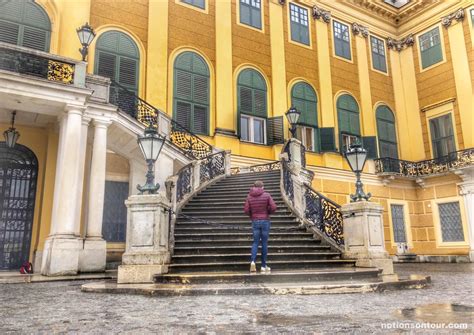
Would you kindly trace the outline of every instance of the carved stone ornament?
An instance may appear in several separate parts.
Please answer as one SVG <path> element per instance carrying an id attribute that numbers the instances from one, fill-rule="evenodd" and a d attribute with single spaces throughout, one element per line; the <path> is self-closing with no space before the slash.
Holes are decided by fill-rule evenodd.
<path id="1" fill-rule="evenodd" d="M 451 25 L 453 20 L 455 20 L 459 22 L 463 20 L 465 16 L 465 13 L 463 8 L 461 8 L 456 11 L 442 18 L 441 22 L 444 27 L 447 28 Z"/>
<path id="2" fill-rule="evenodd" d="M 412 33 L 405 38 L 401 40 L 396 40 L 389 37 L 387 40 L 387 46 L 390 50 L 391 49 L 395 50 L 399 52 L 405 47 L 413 46 L 415 41 Z"/>
<path id="3" fill-rule="evenodd" d="M 286 1 L 287 0 L 278 0 L 278 3 L 281 5 L 285 5 Z"/>
<path id="4" fill-rule="evenodd" d="M 354 22 L 353 24 L 352 22 L 352 33 L 353 31 L 354 35 L 358 35 L 361 34 L 362 37 L 367 38 L 369 34 L 369 30 L 368 27 L 366 27 Z"/>
<path id="5" fill-rule="evenodd" d="M 314 7 L 313 5 L 312 14 L 314 19 L 322 19 L 325 23 L 329 23 L 331 18 L 331 14 L 330 11 L 327 11 L 320 8 L 315 5 Z"/>

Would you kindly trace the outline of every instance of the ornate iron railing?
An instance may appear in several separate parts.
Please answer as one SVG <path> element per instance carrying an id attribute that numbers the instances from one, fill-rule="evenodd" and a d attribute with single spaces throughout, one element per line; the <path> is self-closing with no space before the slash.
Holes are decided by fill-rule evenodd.
<path id="1" fill-rule="evenodd" d="M 277 171 L 281 169 L 281 162 L 279 161 L 273 161 L 273 162 L 255 165 L 248 167 L 243 168 L 241 167 L 237 167 L 231 168 L 231 174 L 238 174 L 243 172 L 248 173 L 256 172 L 260 172 Z"/>
<path id="2" fill-rule="evenodd" d="M 51 58 L 44 57 L 33 53 L 24 52 L 19 50 L 10 49 L 5 47 L 0 47 L 0 69 L 18 73 L 21 74 L 34 76 L 51 81 L 69 85 L 74 83 L 75 64 L 61 61 Z"/>
<path id="3" fill-rule="evenodd" d="M 283 185 L 284 191 L 289 200 L 294 204 L 294 190 L 293 183 L 292 174 L 288 165 L 288 163 L 286 160 L 282 160 L 281 167 L 282 165 L 282 169 Z"/>
<path id="4" fill-rule="evenodd" d="M 339 205 L 305 184 L 304 192 L 305 206 L 304 217 L 313 224 L 329 238 L 333 240 L 338 245 L 344 245 L 343 228 L 343 218 L 340 209 L 340 205 Z"/>
<path id="5" fill-rule="evenodd" d="M 202 184 L 213 179 L 218 176 L 225 174 L 225 152 L 223 151 L 208 156 L 201 160 L 200 169 L 200 184 Z"/>
<path id="6" fill-rule="evenodd" d="M 193 159 L 200 159 L 212 154 L 212 146 L 175 121 L 171 119 L 167 115 L 144 100 L 140 98 L 133 92 L 113 80 L 110 87 L 110 102 L 120 108 L 121 110 L 145 125 L 157 127 L 158 125 L 159 116 L 164 117 L 171 123 L 171 127 L 169 137 L 170 142 L 182 150 L 184 154 Z"/>
<path id="7" fill-rule="evenodd" d="M 192 164 L 189 164 L 185 166 L 178 172 L 178 176 L 176 184 L 176 199 L 178 203 L 183 199 L 185 195 L 191 192 L 192 188 Z"/>
<path id="8" fill-rule="evenodd" d="M 416 177 L 427 176 L 435 174 L 447 173 L 451 170 L 458 169 L 474 165 L 474 148 L 468 148 L 470 149 L 461 150 L 436 159 L 427 160 L 416 162 L 396 159 L 387 157 L 374 160 L 376 172 L 378 174 L 391 174 L 409 177 Z"/>

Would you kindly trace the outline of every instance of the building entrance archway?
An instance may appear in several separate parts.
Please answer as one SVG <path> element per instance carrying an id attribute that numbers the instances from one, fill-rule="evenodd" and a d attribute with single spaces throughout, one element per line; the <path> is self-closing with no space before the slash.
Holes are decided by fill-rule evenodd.
<path id="1" fill-rule="evenodd" d="M 38 168 L 38 161 L 34 153 L 28 147 L 18 144 L 13 148 L 7 147 L 5 142 L 0 142 L 0 270 L 17 269 L 21 267 L 22 263 L 28 260 L 30 248 L 34 211 L 37 182 Z"/>

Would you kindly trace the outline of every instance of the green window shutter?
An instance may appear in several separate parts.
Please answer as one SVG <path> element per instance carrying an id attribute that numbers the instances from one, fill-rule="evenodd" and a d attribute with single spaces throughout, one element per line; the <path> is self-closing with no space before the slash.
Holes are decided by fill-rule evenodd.
<path id="1" fill-rule="evenodd" d="M 96 46 L 96 55 L 95 73 L 110 78 L 134 93 L 138 95 L 139 71 L 139 54 L 138 47 L 131 37 L 119 31 L 109 31 L 99 36 Z"/>
<path id="2" fill-rule="evenodd" d="M 388 157 L 398 159 L 397 140 L 395 124 L 395 118 L 392 112 L 388 107 L 383 105 L 378 107 L 376 111 L 377 130 L 378 138 L 378 142 L 380 157 Z"/>
<path id="3" fill-rule="evenodd" d="M 339 97 L 337 101 L 338 120 L 339 128 L 339 133 L 345 133 L 356 136 L 360 136 L 360 128 L 359 111 L 358 106 L 354 98 L 348 94 L 344 94 Z"/>
<path id="4" fill-rule="evenodd" d="M 336 151 L 335 139 L 335 135 L 334 128 L 332 127 L 322 127 L 324 128 L 319 128 L 319 135 L 320 151 L 323 152 L 332 152 Z"/>
<path id="5" fill-rule="evenodd" d="M 261 16 L 261 0 L 239 0 L 240 12 L 240 22 L 258 29 L 262 29 Z"/>
<path id="6" fill-rule="evenodd" d="M 377 140 L 375 136 L 368 136 L 366 137 L 362 137 L 362 140 L 363 146 L 367 151 L 367 156 L 369 159 L 373 159 L 377 158 Z"/>
<path id="7" fill-rule="evenodd" d="M 283 116 L 277 116 L 279 117 L 275 117 L 269 118 L 267 120 L 267 145 L 282 144 L 284 143 Z"/>
<path id="8" fill-rule="evenodd" d="M 438 26 L 435 28 L 419 36 L 419 42 L 421 58 L 422 68 L 424 69 L 437 63 L 443 60 L 441 45 L 442 42 Z"/>
<path id="9" fill-rule="evenodd" d="M 10 22 L 2 20 L 0 20 L 0 42 L 2 42 L 16 45 L 18 42 L 20 26 L 18 23 Z"/>
<path id="10" fill-rule="evenodd" d="M 115 55 L 104 52 L 99 51 L 96 58 L 96 66 L 95 73 L 101 76 L 107 77 L 113 80 L 117 79 L 116 78 L 116 74 L 117 56 Z"/>
<path id="11" fill-rule="evenodd" d="M 174 119 L 184 127 L 193 132 L 207 135 L 209 131 L 209 89 L 210 85 L 209 78 L 209 69 L 203 58 L 194 52 L 184 52 L 176 58 L 174 66 Z"/>
<path id="12" fill-rule="evenodd" d="M 239 74 L 238 81 L 238 113 L 241 113 L 266 118 L 267 116 L 267 91 L 265 82 L 262 76 L 256 71 L 252 69 L 245 69 Z"/>
<path id="13" fill-rule="evenodd" d="M 439 158 L 447 155 L 451 153 L 456 151 L 455 141 L 454 136 L 454 132 L 452 124 L 451 114 L 448 114 L 429 120 L 430 126 L 430 131 L 434 158 Z"/>
<path id="14" fill-rule="evenodd" d="M 48 15 L 39 5 L 32 1 L 24 0 L 5 0 L 0 3 L 0 41 L 18 45 L 33 49 L 49 52 L 51 25 Z"/>
<path id="15" fill-rule="evenodd" d="M 309 34 L 309 29 L 308 10 L 305 8 L 296 5 L 291 2 L 289 7 L 290 13 L 290 22 L 291 38 L 292 40 L 303 44 L 310 45 Z"/>
<path id="16" fill-rule="evenodd" d="M 292 91 L 292 106 L 302 113 L 301 114 L 298 124 L 305 125 L 314 127 L 318 127 L 317 110 L 317 101 L 316 94 L 313 89 L 309 84 L 303 82 L 299 82 L 293 86 Z"/>
<path id="17" fill-rule="evenodd" d="M 349 27 L 346 25 L 337 21 L 333 20 L 333 27 L 334 51 L 336 55 L 347 59 L 351 60 L 350 37 L 349 31 Z"/>

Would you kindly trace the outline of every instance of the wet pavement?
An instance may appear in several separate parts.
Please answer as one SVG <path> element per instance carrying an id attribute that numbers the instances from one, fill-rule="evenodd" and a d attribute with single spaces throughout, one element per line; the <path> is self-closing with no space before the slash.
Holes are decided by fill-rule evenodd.
<path id="1" fill-rule="evenodd" d="M 402 334 L 406 333 L 439 334 L 472 333 L 474 313 L 473 278 L 474 264 L 402 264 L 396 266 L 396 272 L 402 276 L 414 273 L 432 276 L 432 287 L 420 290 L 390 291 L 381 293 L 322 295 L 302 296 L 298 295 L 161 297 L 84 293 L 80 289 L 81 282 L 66 282 L 11 284 L 0 285 L 0 334 L 21 333 L 89 333 L 98 334 L 121 333 L 135 334 L 158 333 L 174 334 L 191 333 L 282 333 L 301 334 L 324 333 L 328 334 L 341 333 L 354 334 L 379 333 Z"/>

